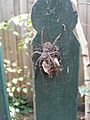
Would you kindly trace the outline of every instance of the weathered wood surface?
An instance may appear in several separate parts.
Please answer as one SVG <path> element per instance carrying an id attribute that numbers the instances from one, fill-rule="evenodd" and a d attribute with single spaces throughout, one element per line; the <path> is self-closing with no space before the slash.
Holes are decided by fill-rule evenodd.
<path id="1" fill-rule="evenodd" d="M 73 11 L 72 6 L 69 0 L 38 0 L 33 7 L 32 12 L 32 21 L 33 25 L 37 31 L 38 32 L 36 37 L 33 42 L 33 46 L 35 46 L 37 44 L 41 44 L 41 37 L 40 33 L 43 26 L 45 33 L 44 31 L 45 38 L 44 42 L 49 41 L 49 42 L 53 42 L 56 37 L 60 34 L 61 31 L 62 33 L 62 35 L 61 39 L 58 40 L 57 44 L 59 47 L 62 57 L 63 70 L 59 73 L 58 77 L 55 76 L 51 78 L 47 77 L 43 77 L 38 68 L 33 72 L 34 92 L 34 100 L 35 116 L 35 120 L 76 120 L 76 111 L 77 95 L 78 83 L 79 63 L 79 44 L 72 32 L 72 31 L 75 26 L 77 22 L 77 14 Z M 64 24 L 66 27 L 66 32 L 64 31 L 62 32 L 62 25 Z"/>

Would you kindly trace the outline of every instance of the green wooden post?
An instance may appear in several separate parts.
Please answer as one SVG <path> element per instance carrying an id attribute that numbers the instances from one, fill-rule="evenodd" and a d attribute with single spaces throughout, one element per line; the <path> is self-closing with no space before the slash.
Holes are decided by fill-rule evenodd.
<path id="1" fill-rule="evenodd" d="M 3 64 L 4 66 L 3 61 L 3 51 L 1 41 L 0 44 L 0 120 L 10 120 L 10 116 L 9 109 L 8 101 L 6 89 L 5 79 L 4 75 L 5 77 L 4 72 L 4 68 Z"/>
<path id="2" fill-rule="evenodd" d="M 45 38 L 44 42 L 49 41 L 52 43 L 57 36 L 61 33 L 62 33 L 62 38 L 58 40 L 57 46 L 58 44 L 60 51 L 62 55 L 62 59 L 63 69 L 59 74 L 57 78 L 57 76 L 55 76 L 51 78 L 47 77 L 43 77 L 38 68 L 37 69 L 37 70 L 33 72 L 34 94 L 34 102 L 35 120 L 76 120 L 76 113 L 77 97 L 79 68 L 79 48 L 80 48 L 79 44 L 72 31 L 74 28 L 77 22 L 77 14 L 73 9 L 70 0 L 38 0 L 34 5 L 32 11 L 32 22 L 34 27 L 37 31 L 37 33 L 36 37 L 33 41 L 33 46 L 36 46 L 36 44 L 41 44 L 41 37 L 40 33 L 42 28 L 44 28 L 44 34 Z M 67 29 L 62 32 L 62 26 L 65 25 Z"/>

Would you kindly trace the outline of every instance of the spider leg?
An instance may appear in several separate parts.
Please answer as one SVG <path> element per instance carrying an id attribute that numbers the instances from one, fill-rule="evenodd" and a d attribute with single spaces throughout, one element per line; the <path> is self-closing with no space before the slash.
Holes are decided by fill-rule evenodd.
<path id="1" fill-rule="evenodd" d="M 51 55 L 57 53 L 58 55 L 61 54 L 57 51 L 55 51 L 48 54 Z"/>
<path id="2" fill-rule="evenodd" d="M 57 68 L 56 61 L 54 64 L 54 61 L 52 57 L 51 56 L 50 54 L 49 57 L 51 60 L 54 66 L 54 68 Z M 60 63 L 58 63 L 59 65 L 60 68 Z"/>
<path id="3" fill-rule="evenodd" d="M 56 38 L 54 42 L 53 41 L 52 46 L 56 46 L 55 45 L 57 41 L 61 36 L 61 32 Z"/>
<path id="4" fill-rule="evenodd" d="M 44 40 L 44 27 L 42 27 L 41 34 L 41 44 L 43 48 Z"/>
<path id="5" fill-rule="evenodd" d="M 39 61 L 39 66 L 41 72 L 42 70 L 42 63 L 44 59 L 42 58 L 40 58 Z"/>
<path id="6" fill-rule="evenodd" d="M 62 59 L 62 58 L 59 52 L 58 51 L 54 51 L 54 52 L 49 53 L 49 55 L 55 54 L 61 61 Z"/>
<path id="7" fill-rule="evenodd" d="M 41 57 L 39 61 L 39 66 L 40 72 L 43 76 L 44 77 L 45 76 L 45 72 L 42 66 L 43 60 L 45 60 Z"/>
<path id="8" fill-rule="evenodd" d="M 32 55 L 33 56 L 36 54 L 40 54 L 41 55 L 43 53 L 36 51 L 34 51 Z"/>
<path id="9" fill-rule="evenodd" d="M 38 63 L 41 58 L 41 56 L 40 56 L 35 63 L 35 65 L 36 67 Z"/>
<path id="10" fill-rule="evenodd" d="M 55 63 L 53 61 L 53 57 L 52 59 L 51 55 L 48 55 L 54 66 L 55 68 Z"/>

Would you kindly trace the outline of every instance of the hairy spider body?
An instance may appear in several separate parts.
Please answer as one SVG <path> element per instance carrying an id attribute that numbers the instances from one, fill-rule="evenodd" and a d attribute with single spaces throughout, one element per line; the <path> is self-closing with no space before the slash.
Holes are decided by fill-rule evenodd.
<path id="1" fill-rule="evenodd" d="M 60 54 L 59 51 L 58 47 L 56 45 L 52 44 L 49 42 L 45 42 L 42 47 L 42 52 L 40 52 L 36 50 L 33 52 L 33 55 L 38 54 L 40 55 L 36 62 L 35 61 L 35 66 L 37 66 L 38 65 L 41 72 L 43 73 L 43 72 L 47 73 L 49 77 L 53 76 L 54 75 L 58 75 L 59 72 L 61 67 L 61 62 L 60 64 L 61 59 L 62 59 Z"/>
<path id="2" fill-rule="evenodd" d="M 46 42 L 43 44 L 42 45 L 41 50 L 40 47 L 36 47 L 35 51 L 33 52 L 33 56 L 37 54 L 41 55 L 37 58 L 37 59 L 35 63 L 35 67 L 36 66 L 38 65 L 41 72 L 44 73 L 48 74 L 49 78 L 50 77 L 54 75 L 58 75 L 59 72 L 61 67 L 61 61 L 62 57 L 61 59 L 61 53 L 60 55 L 59 49 L 56 45 L 57 41 L 61 36 L 61 32 L 56 38 L 53 43 L 47 42 Z M 44 32 L 43 30 L 45 29 L 42 29 L 41 34 L 41 42 L 43 42 L 44 38 L 43 40 Z"/>

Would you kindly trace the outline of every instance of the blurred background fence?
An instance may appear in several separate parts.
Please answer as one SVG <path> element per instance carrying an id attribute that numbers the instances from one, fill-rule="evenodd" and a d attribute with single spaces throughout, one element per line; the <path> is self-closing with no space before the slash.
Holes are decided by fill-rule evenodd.
<path id="1" fill-rule="evenodd" d="M 18 51 L 18 46 L 17 48 L 19 41 L 19 39 L 10 32 L 5 31 L 1 30 L 3 31 L 0 31 L 0 35 L 2 43 L 3 43 L 4 53 L 4 59 L 7 66 L 4 66 L 9 68 L 7 69 L 9 72 L 6 71 L 6 80 L 9 82 L 13 80 L 15 84 L 15 78 L 20 78 L 22 81 L 22 77 L 25 76 L 26 80 L 24 78 L 24 83 L 23 83 L 24 85 L 26 81 L 27 83 L 27 79 L 32 80 L 28 78 L 31 78 L 30 63 L 30 57 L 26 50 L 25 49 L 19 50 Z M 14 16 L 21 15 L 19 14 L 31 13 L 31 11 L 34 0 L 7 0 L 9 1 L 5 0 L 0 0 L 0 22 L 5 21 L 7 21 Z M 32 105 L 32 93 L 30 90 L 27 94 L 31 99 L 29 99 Z M 18 86 L 17 84 L 16 87 L 20 87 L 22 86 L 22 82 L 18 82 Z M 17 31 L 21 32 L 23 31 L 19 29 L 21 28 L 16 27 Z M 21 69 L 21 73 L 20 71 Z M 14 81 L 13 79 L 14 77 Z M 30 89 L 31 91 L 31 88 Z M 22 96 L 22 93 L 21 94 Z"/>
<path id="2" fill-rule="evenodd" d="M 90 57 L 90 16 L 89 12 L 90 10 L 90 0 L 78 0 L 78 11 L 81 23 L 81 25 L 82 25 L 85 36 L 88 43 L 89 55 L 89 59 Z M 82 55 L 81 58 L 81 62 L 80 75 L 80 84 L 83 84 L 84 80 L 84 75 L 83 64 Z"/>

